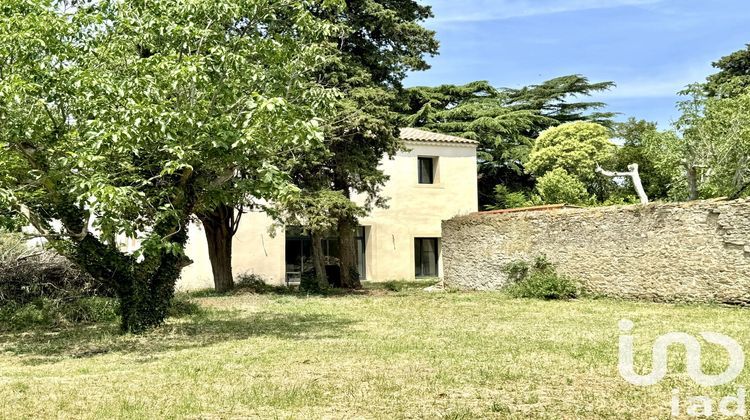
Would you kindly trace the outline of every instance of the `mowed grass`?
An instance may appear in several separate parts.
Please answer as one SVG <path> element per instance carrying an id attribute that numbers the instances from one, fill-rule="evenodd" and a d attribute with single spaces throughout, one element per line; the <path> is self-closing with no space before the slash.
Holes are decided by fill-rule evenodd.
<path id="1" fill-rule="evenodd" d="M 448 418 L 669 418 L 672 388 L 679 388 L 683 395 L 708 395 L 716 398 L 736 392 L 738 386 L 750 385 L 750 377 L 746 371 L 735 383 L 714 389 L 697 387 L 684 372 L 684 357 L 677 348 L 670 356 L 670 373 L 661 384 L 646 388 L 631 386 L 618 376 L 618 321 L 625 318 L 634 321 L 639 372 L 650 372 L 651 344 L 658 335 L 678 330 L 693 334 L 711 330 L 732 336 L 750 350 L 749 311 L 741 308 L 654 304 L 600 300 L 549 302 L 512 299 L 501 293 L 429 293 L 421 290 L 427 284 L 393 284 L 371 287 L 360 294 L 323 297 L 272 294 L 262 295 L 206 296 L 192 299 L 206 309 L 200 313 L 169 321 L 167 325 L 142 336 L 118 335 L 116 324 L 0 335 L 0 418 Z M 705 344 L 703 358 L 705 373 L 719 373 L 728 365 L 725 351 Z"/>

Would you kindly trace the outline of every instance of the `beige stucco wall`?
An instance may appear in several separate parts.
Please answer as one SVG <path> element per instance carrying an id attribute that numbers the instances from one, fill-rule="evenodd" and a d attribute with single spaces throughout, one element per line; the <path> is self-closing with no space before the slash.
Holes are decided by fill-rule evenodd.
<path id="1" fill-rule="evenodd" d="M 408 142 L 406 145 L 411 151 L 399 153 L 396 158 L 382 162 L 382 168 L 391 178 L 383 190 L 383 196 L 389 197 L 389 207 L 385 209 L 378 208 L 373 210 L 370 216 L 362 219 L 359 224 L 368 227 L 367 280 L 379 281 L 414 278 L 414 238 L 421 237 L 441 238 L 441 222 L 456 216 L 476 212 L 478 208 L 476 149 L 471 145 Z M 432 185 L 422 185 L 418 184 L 417 159 L 421 157 L 438 157 L 436 183 Z"/>
<path id="2" fill-rule="evenodd" d="M 391 177 L 381 194 L 389 199 L 387 209 L 374 209 L 368 217 L 361 219 L 360 224 L 366 227 L 366 279 L 374 281 L 384 281 L 402 279 L 413 279 L 415 275 L 414 238 L 421 237 L 441 238 L 441 221 L 475 212 L 478 208 L 476 147 L 469 144 L 406 142 L 408 151 L 398 153 L 394 159 L 385 160 L 381 163 L 383 171 Z M 264 213 L 251 213 L 243 217 L 233 243 L 233 269 L 236 276 L 243 273 L 259 274 L 272 284 L 283 284 L 285 279 L 285 242 L 283 230 L 279 230 L 273 238 L 268 231 L 272 221 Z M 192 226 L 186 252 L 195 262 L 184 270 L 182 278 L 178 283 L 178 289 L 189 290 L 213 287 L 211 272 L 203 230 L 198 226 Z M 437 157 L 436 181 L 435 185 L 422 185 L 418 184 L 417 157 Z M 362 202 L 362 197 L 355 197 L 355 201 Z"/>
<path id="3" fill-rule="evenodd" d="M 272 283 L 283 284 L 284 274 L 284 253 L 285 243 L 283 230 L 272 236 L 269 231 L 273 221 L 263 213 L 254 212 L 243 215 L 238 230 L 233 241 L 233 271 L 236 277 L 242 274 L 257 274 Z M 213 288 L 212 272 L 206 244 L 205 234 L 200 224 L 192 224 L 189 230 L 189 239 L 186 249 L 186 253 L 194 262 L 183 270 L 182 276 L 177 285 L 177 290 L 196 290 Z"/>

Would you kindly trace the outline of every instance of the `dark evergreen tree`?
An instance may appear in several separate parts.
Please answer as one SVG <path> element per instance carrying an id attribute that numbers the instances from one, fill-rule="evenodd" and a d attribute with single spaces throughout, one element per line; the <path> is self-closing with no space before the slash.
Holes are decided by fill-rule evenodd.
<path id="1" fill-rule="evenodd" d="M 523 169 L 535 138 L 546 129 L 567 122 L 582 120 L 594 122 L 611 127 L 613 113 L 597 112 L 606 105 L 600 102 L 571 101 L 575 97 L 588 96 L 615 86 L 613 82 L 590 83 L 587 78 L 580 75 L 569 75 L 519 89 L 495 88 L 485 81 L 478 81 L 462 86 L 447 85 L 435 87 L 417 87 L 406 90 L 401 98 L 399 111 L 402 115 L 403 124 L 467 138 L 479 141 L 479 198 L 481 207 L 503 205 L 497 201 L 496 187 L 503 184 L 509 192 L 528 192 L 534 188 L 534 178 Z"/>
<path id="2" fill-rule="evenodd" d="M 326 143 L 331 154 L 320 174 L 330 177 L 331 189 L 351 199 L 351 193 L 364 194 L 368 198 L 365 208 L 384 204 L 378 194 L 387 179 L 378 166 L 383 156 L 393 156 L 401 146 L 398 136 L 399 120 L 392 110 L 396 96 L 408 71 L 425 70 L 429 68 L 424 56 L 437 54 L 438 46 L 434 32 L 420 26 L 420 22 L 432 16 L 431 9 L 412 0 L 348 0 L 344 9 L 335 13 L 328 10 L 320 10 L 318 16 L 338 26 L 343 31 L 331 40 L 338 48 L 333 60 L 317 77 L 324 86 L 336 88 L 342 93 L 333 118 L 326 127 Z M 337 227 L 340 243 L 341 280 L 345 287 L 356 288 L 361 286 L 357 272 L 355 230 L 357 226 L 356 211 L 339 213 Z"/>
<path id="3" fill-rule="evenodd" d="M 705 87 L 707 93 L 709 97 L 729 97 L 736 96 L 746 91 L 750 86 L 750 43 L 745 48 L 722 58 L 713 64 L 713 67 L 720 71 L 708 77 Z"/>

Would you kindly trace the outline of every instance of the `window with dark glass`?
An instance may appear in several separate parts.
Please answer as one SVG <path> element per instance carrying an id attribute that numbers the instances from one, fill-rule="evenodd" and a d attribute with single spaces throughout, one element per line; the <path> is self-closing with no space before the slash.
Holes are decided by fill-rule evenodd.
<path id="1" fill-rule="evenodd" d="M 313 270 L 313 265 L 311 260 L 312 254 L 312 245 L 310 239 L 302 233 L 302 229 L 292 228 L 287 230 L 286 235 L 286 248 L 285 252 L 286 258 L 286 270 L 287 282 L 296 283 L 301 282 L 303 274 Z"/>
<path id="2" fill-rule="evenodd" d="M 310 273 L 314 270 L 314 265 L 312 259 L 312 239 L 299 227 L 286 227 L 286 245 L 285 250 L 286 260 L 285 262 L 287 283 L 299 283 L 304 275 Z M 335 266 L 339 266 L 340 248 L 339 238 L 331 234 L 322 239 L 323 254 L 324 254 L 326 267 Z M 366 227 L 359 227 L 356 236 L 357 246 L 358 268 L 360 275 L 360 279 L 365 280 L 366 276 L 365 254 L 366 250 Z"/>
<path id="3" fill-rule="evenodd" d="M 419 184 L 433 184 L 435 176 L 435 169 L 434 167 L 435 159 L 430 157 L 418 157 L 418 164 Z"/>
<path id="4" fill-rule="evenodd" d="M 439 255 L 438 242 L 438 238 L 415 238 L 415 271 L 416 277 L 438 277 L 438 261 Z"/>
<path id="5" fill-rule="evenodd" d="M 357 239 L 356 237 L 357 245 L 358 269 L 359 275 L 361 280 L 367 280 L 366 271 L 366 227 L 360 226 L 357 230 Z"/>

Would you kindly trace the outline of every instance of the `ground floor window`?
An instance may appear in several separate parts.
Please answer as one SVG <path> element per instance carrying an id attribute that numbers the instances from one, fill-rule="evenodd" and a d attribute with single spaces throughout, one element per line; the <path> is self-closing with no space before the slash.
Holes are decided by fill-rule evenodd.
<path id="1" fill-rule="evenodd" d="M 415 273 L 416 277 L 438 277 L 438 261 L 439 257 L 438 238 L 415 238 Z"/>
<path id="2" fill-rule="evenodd" d="M 300 283 L 303 275 L 312 273 L 314 269 L 314 265 L 312 259 L 312 241 L 309 235 L 305 234 L 302 228 L 296 227 L 287 227 L 286 232 L 285 259 L 285 263 L 287 283 Z M 339 240 L 336 236 L 328 235 L 322 242 L 323 250 L 325 257 L 325 263 L 327 270 L 332 267 L 338 267 L 340 254 L 339 245 Z M 358 265 L 358 269 L 361 279 L 365 279 L 366 267 L 365 260 L 366 244 L 365 227 L 359 227 L 356 234 Z"/>
<path id="3" fill-rule="evenodd" d="M 357 230 L 357 236 L 356 240 L 357 244 L 358 271 L 361 280 L 366 280 L 367 276 L 366 275 L 366 227 L 360 226 Z"/>
<path id="4" fill-rule="evenodd" d="M 287 283 L 300 283 L 304 274 L 312 273 L 314 269 L 314 265 L 312 259 L 312 241 L 309 235 L 306 235 L 301 228 L 291 227 L 286 230 L 285 262 Z M 325 265 L 330 266 L 338 265 L 339 251 L 339 243 L 338 238 L 332 237 L 325 237 L 322 242 L 323 250 L 325 257 Z"/>

